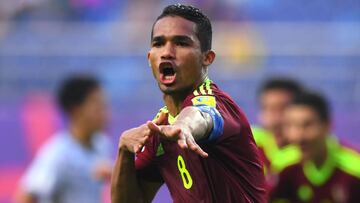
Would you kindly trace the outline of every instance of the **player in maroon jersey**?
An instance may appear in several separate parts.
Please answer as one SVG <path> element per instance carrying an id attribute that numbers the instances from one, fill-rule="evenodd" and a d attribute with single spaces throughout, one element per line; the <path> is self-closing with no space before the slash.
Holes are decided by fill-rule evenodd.
<path id="1" fill-rule="evenodd" d="M 303 155 L 302 162 L 290 166 L 280 173 L 279 183 L 272 193 L 272 202 L 285 202 L 298 203 L 302 202 L 313 203 L 320 203 L 324 202 L 335 203 L 356 203 L 360 202 L 360 158 L 358 153 L 339 144 L 335 138 L 329 135 L 330 131 L 330 113 L 326 101 L 322 96 L 315 93 L 302 93 L 295 98 L 285 111 L 284 116 L 284 134 L 291 142 L 299 144 Z"/>
<path id="2" fill-rule="evenodd" d="M 288 144 L 282 132 L 282 120 L 284 111 L 295 95 L 299 94 L 303 89 L 302 85 L 293 79 L 284 77 L 272 77 L 263 82 L 258 91 L 257 97 L 259 106 L 258 118 L 259 122 L 259 126 L 253 125 L 252 130 L 255 141 L 259 149 L 261 159 L 263 161 L 268 192 L 270 191 L 278 179 L 277 175 L 286 167 L 300 161 L 301 153 L 297 146 Z"/>
<path id="3" fill-rule="evenodd" d="M 169 189 L 174 202 L 265 202 L 264 177 L 256 146 L 253 139 L 249 124 L 243 113 L 231 98 L 220 90 L 208 77 L 208 67 L 214 60 L 215 54 L 211 49 L 211 39 L 212 33 L 210 20 L 195 7 L 177 4 L 166 7 L 153 26 L 151 37 L 151 48 L 148 54 L 149 64 L 160 89 L 163 93 L 166 106 L 160 110 L 155 120 L 135 128 L 123 132 L 119 141 L 118 154 L 112 179 L 112 202 L 150 202 L 161 185 L 165 183 Z"/>

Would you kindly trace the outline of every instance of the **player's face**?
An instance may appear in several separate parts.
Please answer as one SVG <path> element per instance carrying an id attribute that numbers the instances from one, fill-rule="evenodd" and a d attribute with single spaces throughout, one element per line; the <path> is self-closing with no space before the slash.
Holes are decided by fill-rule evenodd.
<path id="1" fill-rule="evenodd" d="M 204 55 L 201 50 L 199 41 L 195 33 L 196 24 L 181 17 L 172 17 L 168 16 L 161 19 L 156 22 L 153 29 L 153 36 L 151 42 L 151 48 L 148 54 L 148 59 L 152 69 L 153 74 L 162 92 L 166 94 L 171 94 L 191 91 L 197 87 L 205 77 L 206 69 L 204 66 Z"/>
<path id="2" fill-rule="evenodd" d="M 320 119 L 316 111 L 309 107 L 304 105 L 292 105 L 285 109 L 284 116 L 284 124 L 283 126 L 284 134 L 290 143 L 298 144 L 301 148 L 306 158 L 312 152 L 317 150 L 325 141 L 327 135 L 329 131 L 329 125 L 325 122 Z"/>
<path id="3" fill-rule="evenodd" d="M 77 107 L 77 116 L 79 117 L 89 130 L 95 132 L 100 130 L 104 128 L 106 123 L 107 117 L 107 111 L 105 99 L 104 94 L 101 89 L 96 89 L 89 94 L 85 100 L 81 105 Z"/>
<path id="4" fill-rule="evenodd" d="M 281 130 L 282 120 L 284 111 L 287 105 L 288 105 L 292 98 L 292 94 L 287 91 L 279 89 L 273 89 L 275 90 L 270 90 L 263 92 L 260 96 L 260 107 L 261 109 L 259 113 L 259 120 L 262 126 L 273 133 L 277 134 L 282 131 Z"/>

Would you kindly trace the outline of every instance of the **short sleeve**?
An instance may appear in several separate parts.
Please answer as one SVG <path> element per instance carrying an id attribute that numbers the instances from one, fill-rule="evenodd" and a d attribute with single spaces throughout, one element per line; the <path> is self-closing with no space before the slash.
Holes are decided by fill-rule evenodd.
<path id="1" fill-rule="evenodd" d="M 213 127 L 208 137 L 208 141 L 214 140 L 220 136 L 223 133 L 224 121 L 221 115 L 215 107 L 213 107 L 205 105 L 197 105 L 194 107 L 196 107 L 202 112 L 207 113 L 211 116 L 213 123 Z"/>
<path id="2" fill-rule="evenodd" d="M 218 141 L 226 139 L 230 136 L 239 134 L 243 123 L 247 122 L 246 118 L 242 114 L 239 110 L 235 103 L 227 96 L 222 94 L 215 91 L 213 95 L 200 95 L 192 97 L 187 98 L 184 103 L 183 107 L 190 106 L 194 106 L 198 108 L 202 112 L 208 113 L 211 117 L 213 121 L 213 128 L 209 136 L 207 141 Z"/>
<path id="3" fill-rule="evenodd" d="M 217 108 L 217 100 L 215 96 L 213 95 L 200 95 L 187 99 L 189 100 L 184 102 L 186 106 L 193 106 L 198 108 L 201 112 L 209 114 L 211 116 L 213 123 L 213 127 L 207 140 L 203 140 L 203 142 L 210 141 L 217 139 L 223 132 L 224 125 L 224 121 L 221 114 L 220 113 Z"/>
<path id="4" fill-rule="evenodd" d="M 38 153 L 23 177 L 21 181 L 21 185 L 24 191 L 36 195 L 40 199 L 44 199 L 51 198 L 55 193 L 60 183 L 61 171 L 61 161 L 59 151 L 55 145 L 56 141 L 52 140 L 43 146 Z"/>

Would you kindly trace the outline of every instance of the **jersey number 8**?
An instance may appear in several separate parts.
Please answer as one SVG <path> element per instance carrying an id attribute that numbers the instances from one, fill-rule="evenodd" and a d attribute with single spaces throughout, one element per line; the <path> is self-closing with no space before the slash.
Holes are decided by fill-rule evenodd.
<path id="1" fill-rule="evenodd" d="M 186 167 L 183 157 L 180 154 L 177 159 L 177 164 L 183 183 L 183 184 L 186 189 L 190 189 L 192 187 L 193 181 L 191 176 L 189 172 Z"/>

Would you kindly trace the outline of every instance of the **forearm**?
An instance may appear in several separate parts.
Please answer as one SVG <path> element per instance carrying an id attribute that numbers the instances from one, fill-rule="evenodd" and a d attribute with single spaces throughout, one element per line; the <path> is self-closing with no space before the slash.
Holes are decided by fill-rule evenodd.
<path id="1" fill-rule="evenodd" d="M 129 202 L 144 202 L 143 195 L 139 182 L 136 176 L 136 173 L 134 159 L 134 154 L 124 149 L 119 149 L 118 157 L 115 163 L 114 170 L 112 175 L 111 186 L 111 195 L 112 203 Z"/>
<path id="2" fill-rule="evenodd" d="M 196 141 L 204 139 L 206 139 L 209 135 L 213 127 L 213 122 L 211 117 L 209 114 L 201 112 L 198 108 L 194 107 L 185 107 L 180 113 L 174 125 L 178 126 L 183 128 L 185 126 L 190 132 L 193 136 Z"/>

